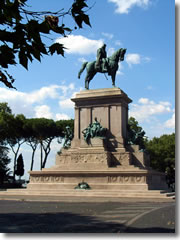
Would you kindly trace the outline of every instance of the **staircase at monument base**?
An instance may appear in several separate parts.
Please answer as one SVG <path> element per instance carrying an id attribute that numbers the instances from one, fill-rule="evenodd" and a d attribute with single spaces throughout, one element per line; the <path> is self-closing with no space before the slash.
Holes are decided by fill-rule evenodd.
<path id="1" fill-rule="evenodd" d="M 52 189 L 44 190 L 40 190 L 20 189 L 9 189 L 9 190 L 1 192 L 0 193 L 0 200 L 2 195 L 4 198 L 9 196 L 13 197 L 14 195 L 14 199 L 18 199 L 18 197 L 32 196 L 37 197 L 41 196 L 48 197 L 58 197 L 62 198 L 63 197 L 70 200 L 73 198 L 81 198 L 80 202 L 87 201 L 88 201 L 88 199 L 98 198 L 103 200 L 105 198 L 109 199 L 109 201 L 117 201 L 121 199 L 122 198 L 128 198 L 151 199 L 160 199 L 164 201 L 173 199 L 173 195 L 168 197 L 168 193 L 167 191 L 153 190 L 143 191 L 145 190 L 120 190 L 118 191 L 108 190 L 90 189 L 92 190 L 66 189 L 56 190 Z"/>

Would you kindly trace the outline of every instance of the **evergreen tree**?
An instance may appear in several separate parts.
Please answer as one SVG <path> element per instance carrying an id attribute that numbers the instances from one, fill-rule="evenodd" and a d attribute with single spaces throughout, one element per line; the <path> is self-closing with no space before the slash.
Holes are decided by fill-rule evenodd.
<path id="1" fill-rule="evenodd" d="M 19 176 L 20 179 L 24 174 L 24 165 L 23 158 L 22 154 L 20 154 L 17 160 L 17 163 L 15 173 L 18 177 Z"/>

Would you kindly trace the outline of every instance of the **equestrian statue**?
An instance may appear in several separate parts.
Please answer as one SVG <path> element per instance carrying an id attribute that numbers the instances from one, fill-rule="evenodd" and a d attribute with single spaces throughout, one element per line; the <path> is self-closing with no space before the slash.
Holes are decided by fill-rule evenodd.
<path id="1" fill-rule="evenodd" d="M 80 78 L 81 74 L 84 70 L 86 68 L 87 73 L 85 79 L 85 88 L 88 89 L 89 89 L 89 84 L 97 72 L 104 73 L 108 73 L 109 77 L 110 75 L 112 79 L 112 86 L 115 87 L 115 81 L 116 73 L 118 69 L 118 65 L 119 61 L 123 61 L 124 60 L 124 56 L 126 52 L 126 49 L 122 48 L 119 49 L 115 52 L 109 57 L 107 57 L 106 50 L 106 44 L 103 44 L 103 46 L 97 50 L 97 60 L 92 62 L 84 62 L 78 74 L 78 78 Z"/>

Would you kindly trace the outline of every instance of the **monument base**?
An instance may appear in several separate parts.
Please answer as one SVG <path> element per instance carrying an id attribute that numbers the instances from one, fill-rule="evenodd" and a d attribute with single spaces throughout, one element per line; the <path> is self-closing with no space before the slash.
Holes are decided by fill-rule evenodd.
<path id="1" fill-rule="evenodd" d="M 83 182 L 87 182 L 91 189 L 96 190 L 114 190 L 118 191 L 125 190 L 130 190 L 137 191 L 141 190 L 145 191 L 152 190 L 168 190 L 167 186 L 165 183 L 165 178 L 164 174 L 151 170 L 136 169 L 132 167 L 128 169 L 127 168 L 123 168 L 100 170 L 76 170 L 72 171 L 64 170 L 50 170 L 36 171 L 30 172 L 31 177 L 28 186 L 27 190 L 62 190 L 66 189 L 73 190 L 79 183 Z"/>
<path id="2" fill-rule="evenodd" d="M 56 165 L 48 169 L 42 169 L 42 171 L 30 171 L 30 182 L 28 185 L 27 190 L 39 191 L 44 190 L 49 191 L 47 190 L 55 191 L 74 190 L 77 185 L 82 182 L 86 182 L 92 190 L 104 191 L 104 194 L 109 191 L 114 191 L 114 194 L 123 191 L 134 191 L 132 192 L 141 191 L 147 192 L 150 190 L 169 190 L 165 182 L 165 174 L 153 170 L 149 167 L 145 167 L 145 153 L 137 151 L 138 147 L 133 145 L 134 152 L 129 152 L 124 149 L 119 149 L 119 152 L 110 152 L 105 149 L 103 140 L 97 139 L 92 141 L 91 147 L 84 147 L 76 149 L 63 150 L 61 154 L 56 156 Z M 140 156 L 138 161 L 137 156 Z"/>
<path id="3" fill-rule="evenodd" d="M 118 88 L 103 89 L 84 91 L 77 94 L 76 98 L 72 99 L 75 103 L 75 123 L 74 138 L 71 145 L 71 149 L 63 150 L 61 154 L 56 156 L 56 164 L 51 168 L 40 171 L 30 171 L 30 182 L 27 187 L 26 194 L 39 194 L 71 196 L 99 196 L 103 197 L 107 196 L 112 197 L 142 197 L 161 198 L 165 196 L 161 194 L 161 190 L 169 190 L 165 181 L 165 174 L 152 170 L 150 167 L 149 157 L 143 152 L 139 152 L 139 146 L 133 145 L 125 145 L 127 137 L 128 109 L 128 105 L 131 101 L 125 93 Z M 94 121 L 94 117 L 101 123 L 102 127 L 107 129 L 107 134 L 106 139 L 95 138 L 91 138 L 89 144 L 86 143 L 83 137 L 82 131 Z M 80 182 L 86 182 L 92 189 L 81 192 L 75 188 Z M 154 192 L 150 190 L 159 190 Z"/>

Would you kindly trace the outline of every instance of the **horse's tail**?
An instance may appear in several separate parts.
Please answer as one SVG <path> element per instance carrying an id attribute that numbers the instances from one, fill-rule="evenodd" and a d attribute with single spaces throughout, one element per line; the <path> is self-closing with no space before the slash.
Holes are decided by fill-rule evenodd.
<path id="1" fill-rule="evenodd" d="M 83 72 L 85 68 L 88 63 L 89 62 L 84 62 L 82 65 L 82 66 L 78 74 L 78 78 L 80 78 L 82 72 Z"/>

